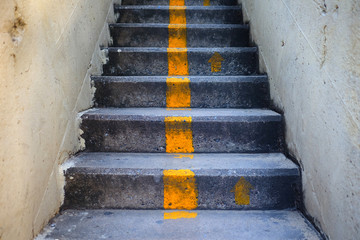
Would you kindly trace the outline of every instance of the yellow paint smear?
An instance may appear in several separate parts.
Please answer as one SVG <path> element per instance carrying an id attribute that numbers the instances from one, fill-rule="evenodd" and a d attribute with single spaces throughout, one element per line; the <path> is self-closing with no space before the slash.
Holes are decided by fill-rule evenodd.
<path id="1" fill-rule="evenodd" d="M 169 43 L 169 48 L 186 48 L 187 44 L 187 34 L 186 25 L 184 24 L 170 24 L 168 25 Z"/>
<path id="2" fill-rule="evenodd" d="M 171 76 L 185 76 L 189 75 L 188 59 L 187 54 L 187 49 L 185 48 L 178 49 L 174 48 L 169 48 L 167 49 L 168 57 L 168 75 Z"/>
<path id="3" fill-rule="evenodd" d="M 166 144 L 166 153 L 190 153 L 194 152 L 193 143 L 193 139 L 191 126 L 192 118 L 190 117 L 165 117 L 165 122 Z"/>
<path id="4" fill-rule="evenodd" d="M 164 194 L 164 209 L 182 209 L 191 210 L 197 208 L 198 204 L 198 191 L 196 183 L 195 174 L 190 170 L 185 169 L 185 170 L 163 170 Z"/>
<path id="5" fill-rule="evenodd" d="M 185 0 L 170 0 L 169 5 L 170 6 L 184 6 L 185 4 Z"/>
<path id="6" fill-rule="evenodd" d="M 198 213 L 194 212 L 178 211 L 176 212 L 165 212 L 164 215 L 164 219 L 173 219 L 190 218 L 196 218 Z"/>
<path id="7" fill-rule="evenodd" d="M 210 0 L 204 0 L 203 5 L 204 6 L 210 6 Z"/>
<path id="8" fill-rule="evenodd" d="M 176 154 L 175 153 L 174 158 L 182 159 L 183 158 L 188 158 L 193 159 L 194 157 L 194 155 L 192 154 Z"/>
<path id="9" fill-rule="evenodd" d="M 215 52 L 211 58 L 210 58 L 208 62 L 211 63 L 211 71 L 214 72 L 221 72 L 222 68 L 222 61 L 224 61 L 224 58 L 217 52 Z"/>
<path id="10" fill-rule="evenodd" d="M 249 205 L 250 203 L 250 191 L 253 187 L 252 186 L 249 182 L 246 181 L 244 177 L 241 177 L 240 179 L 231 191 L 235 193 L 235 201 L 237 205 Z"/>
<path id="11" fill-rule="evenodd" d="M 169 23 L 172 24 L 186 24 L 186 7 L 184 6 L 182 7 L 170 7 L 169 10 Z"/>
<path id="12" fill-rule="evenodd" d="M 168 108 L 185 108 L 190 107 L 191 103 L 190 79 L 188 78 L 167 78 L 166 104 Z"/>

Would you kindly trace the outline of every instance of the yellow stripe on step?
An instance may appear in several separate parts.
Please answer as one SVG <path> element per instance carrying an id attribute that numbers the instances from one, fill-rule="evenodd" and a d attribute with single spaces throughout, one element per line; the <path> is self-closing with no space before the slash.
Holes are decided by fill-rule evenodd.
<path id="1" fill-rule="evenodd" d="M 186 24 L 186 7 L 184 6 L 177 6 L 175 7 L 169 7 L 169 23 L 172 24 Z"/>
<path id="2" fill-rule="evenodd" d="M 195 212 L 179 211 L 175 211 L 177 212 L 165 212 L 164 215 L 164 219 L 173 219 L 190 218 L 195 218 L 197 217 L 197 213 Z"/>
<path id="3" fill-rule="evenodd" d="M 169 6 L 184 6 L 185 4 L 185 0 L 170 0 L 169 2 Z"/>
<path id="4" fill-rule="evenodd" d="M 168 77 L 166 82 L 167 82 L 166 100 L 167 108 L 186 108 L 190 107 L 191 103 L 190 78 L 172 78 Z"/>
<path id="5" fill-rule="evenodd" d="M 167 49 L 168 57 L 168 75 L 171 76 L 185 76 L 189 75 L 189 70 L 187 54 L 187 49 L 185 48 L 178 49 L 174 48 L 169 48 Z"/>
<path id="6" fill-rule="evenodd" d="M 191 125 L 192 119 L 191 117 L 166 117 L 165 120 L 166 145 L 166 153 L 190 153 L 194 152 L 193 142 L 192 129 Z"/>
<path id="7" fill-rule="evenodd" d="M 185 169 L 180 170 L 163 170 L 164 195 L 164 209 L 182 209 L 191 210 L 197 208 L 198 204 L 198 191 L 194 172 L 193 171 Z"/>
<path id="8" fill-rule="evenodd" d="M 187 35 L 186 24 L 170 24 L 168 25 L 169 43 L 169 48 L 186 48 L 187 44 Z"/>

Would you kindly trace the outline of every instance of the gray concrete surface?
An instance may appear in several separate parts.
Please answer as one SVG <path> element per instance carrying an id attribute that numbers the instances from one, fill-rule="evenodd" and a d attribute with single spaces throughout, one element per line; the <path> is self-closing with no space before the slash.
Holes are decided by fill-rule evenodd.
<path id="1" fill-rule="evenodd" d="M 122 5 L 169 5 L 169 0 L 123 0 L 122 3 Z M 237 5 L 237 0 L 211 0 L 210 3 L 211 6 L 216 6 L 221 5 L 230 6 Z M 203 6 L 204 2 L 203 0 L 185 0 L 185 6 Z"/>
<path id="2" fill-rule="evenodd" d="M 249 29 L 248 25 L 232 24 L 186 24 L 186 45 L 188 48 L 193 47 L 244 47 L 248 46 L 249 36 Z M 139 23 L 116 23 L 109 26 L 113 41 L 113 47 L 169 47 L 169 38 L 170 32 L 168 23 L 155 24 L 145 23 L 147 24 Z M 180 29 L 175 31 L 185 35 L 184 30 Z"/>
<path id="3" fill-rule="evenodd" d="M 282 138 L 281 115 L 270 110 L 252 109 L 199 109 L 177 110 L 161 108 L 106 108 L 104 109 L 93 109 L 82 114 L 82 121 L 81 128 L 83 132 L 82 136 L 89 151 L 114 151 L 137 152 L 165 152 L 166 147 L 165 117 L 171 116 L 192 117 L 191 127 L 193 148 L 195 152 L 273 152 L 280 151 L 282 146 Z"/>
<path id="4" fill-rule="evenodd" d="M 127 211 L 105 210 L 89 210 L 83 211 L 69 210 L 64 212 L 53 220 L 44 230 L 44 232 L 35 240 L 54 239 L 64 240 L 69 239 L 107 239 L 142 240 L 146 239 L 167 240 L 171 239 L 175 240 L 179 239 L 186 240 L 190 239 L 197 240 L 221 240 L 225 239 L 264 240 L 318 240 L 322 238 L 305 218 L 299 213 L 295 211 L 190 211 L 197 214 L 196 218 L 164 219 L 164 213 L 170 211 L 153 211 L 149 210 L 145 211 L 125 210 Z"/>
<path id="5" fill-rule="evenodd" d="M 191 91 L 191 108 L 264 108 L 269 106 L 269 96 L 267 75 L 260 75 L 258 76 L 190 76 L 186 77 L 190 80 L 189 86 Z M 95 95 L 95 104 L 99 107 L 166 107 L 166 97 L 167 85 L 166 81 L 168 77 L 163 76 L 92 76 L 96 90 Z"/>
<path id="6" fill-rule="evenodd" d="M 238 24 L 242 23 L 242 12 L 240 6 L 187 6 L 185 11 L 186 15 L 186 20 L 187 24 L 194 24 L 192 23 L 201 24 Z M 174 9 L 174 7 L 164 6 L 138 5 L 140 6 L 132 5 L 133 6 L 115 5 L 115 12 L 118 16 L 117 23 L 169 23 L 169 9 Z"/>
<path id="7" fill-rule="evenodd" d="M 224 47 L 222 48 L 187 48 L 187 54 L 189 75 L 214 75 L 218 76 L 225 75 L 249 75 L 257 73 L 258 69 L 257 47 Z M 168 58 L 167 47 L 159 48 L 138 48 L 130 47 L 122 48 L 110 47 L 103 50 L 107 52 L 109 58 L 109 62 L 103 66 L 104 75 L 133 76 L 142 76 L 140 75 L 154 76 L 163 75 L 168 76 Z M 215 52 L 218 52 L 224 60 L 221 65 L 221 72 L 211 72 L 211 64 L 208 62 Z"/>
<path id="8" fill-rule="evenodd" d="M 67 184 L 65 190 L 65 208 L 110 208 L 133 209 L 164 209 L 164 193 L 163 170 L 169 170 L 188 169 L 194 172 L 198 191 L 198 209 L 285 209 L 295 207 L 299 197 L 299 189 L 301 189 L 300 176 L 297 166 L 281 154 L 188 154 L 184 156 L 180 154 L 112 153 L 83 153 L 70 160 L 66 165 L 70 166 L 65 172 Z M 237 183 L 242 177 L 252 185 L 249 194 L 251 202 L 247 205 L 236 205 L 233 189 Z"/>

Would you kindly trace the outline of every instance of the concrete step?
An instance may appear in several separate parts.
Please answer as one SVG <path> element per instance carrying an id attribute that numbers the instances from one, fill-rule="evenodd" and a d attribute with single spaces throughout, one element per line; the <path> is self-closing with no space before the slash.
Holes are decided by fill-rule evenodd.
<path id="1" fill-rule="evenodd" d="M 184 29 L 184 25 L 172 25 L 171 29 L 169 29 L 169 24 L 118 23 L 116 24 L 110 24 L 110 30 L 113 41 L 113 47 L 169 47 L 169 36 L 179 37 L 183 35 L 186 36 L 186 46 L 189 47 L 244 47 L 249 45 L 249 25 L 231 24 L 186 24 L 186 35 Z"/>
<path id="2" fill-rule="evenodd" d="M 114 153 L 83 153 L 70 159 L 65 166 L 70 166 L 65 172 L 66 179 L 64 208 L 110 208 L 133 209 L 185 209 L 189 206 L 193 209 L 281 209 L 294 208 L 301 188 L 300 174 L 297 166 L 283 155 L 278 153 L 274 154 L 184 154 Z M 193 176 L 193 184 L 186 185 L 187 190 L 183 189 L 181 175 L 185 171 L 190 171 Z M 177 170 L 169 178 L 167 170 Z M 182 194 L 189 196 L 194 195 L 190 202 Z M 175 200 L 174 195 L 182 197 L 180 201 Z M 237 194 L 240 194 L 243 199 L 236 199 Z M 235 189 L 240 189 L 241 192 L 237 193 Z"/>
<path id="3" fill-rule="evenodd" d="M 99 109 L 92 109 L 84 112 L 81 117 L 82 121 L 81 128 L 83 132 L 82 136 L 85 140 L 87 150 L 92 151 L 111 151 L 134 152 L 164 152 L 173 145 L 165 143 L 173 136 L 188 144 L 185 149 L 192 149 L 196 152 L 276 152 L 281 149 L 281 134 L 282 130 L 281 119 L 281 115 L 270 110 L 252 109 L 188 109 L 180 110 L 176 109 L 154 108 L 101 108 Z M 177 123 L 170 119 L 167 117 L 177 117 L 178 121 Z"/>
<path id="4" fill-rule="evenodd" d="M 257 72 L 258 66 L 257 47 L 226 48 L 196 48 L 178 49 L 179 52 L 169 52 L 175 49 L 159 48 L 121 48 L 111 47 L 103 49 L 108 52 L 109 62 L 103 66 L 104 75 L 135 76 L 152 76 L 185 75 L 251 75 Z M 217 72 L 213 70 L 211 60 L 219 56 L 222 60 Z M 169 68 L 170 65 L 174 69 L 182 69 L 180 72 L 175 72 Z M 185 73 L 183 70 L 185 68 L 189 71 Z M 171 60 L 167 61 L 169 56 Z"/>
<path id="5" fill-rule="evenodd" d="M 84 240 L 91 239 L 156 240 L 176 240 L 180 239 L 195 240 L 205 240 L 235 239 L 258 240 L 318 240 L 322 239 L 319 233 L 312 227 L 310 222 L 304 218 L 302 214 L 296 211 L 287 210 L 277 211 L 191 211 L 187 212 L 177 211 L 153 210 L 66 210 L 56 217 L 44 230 L 37 240 L 50 239 L 73 239 Z"/>
<path id="6" fill-rule="evenodd" d="M 189 6 L 204 6 L 208 1 L 210 6 L 217 6 L 221 5 L 230 6 L 228 5 L 233 6 L 238 4 L 237 0 L 189 0 L 186 0 L 182 1 L 173 1 L 172 5 L 179 5 L 184 6 L 182 5 Z M 169 6 L 171 1 L 167 0 L 123 0 L 121 5 L 167 5 L 165 6 Z"/>
<path id="7" fill-rule="evenodd" d="M 266 74 L 257 76 L 191 76 L 187 77 L 190 81 L 189 85 L 191 94 L 191 107 L 196 108 L 264 108 L 269 106 L 268 82 Z M 95 96 L 97 106 L 102 107 L 166 107 L 167 79 L 169 78 L 165 76 L 121 76 L 93 76 L 94 85 L 96 89 Z"/>
<path id="8" fill-rule="evenodd" d="M 131 6 L 115 5 L 115 12 L 118 16 L 117 23 L 170 23 L 169 15 L 171 9 L 173 15 L 179 15 L 183 14 L 183 8 L 168 6 Z M 187 6 L 185 11 L 187 24 L 238 24 L 242 23 L 242 10 L 240 6 L 211 6 L 207 7 L 205 6 Z"/>

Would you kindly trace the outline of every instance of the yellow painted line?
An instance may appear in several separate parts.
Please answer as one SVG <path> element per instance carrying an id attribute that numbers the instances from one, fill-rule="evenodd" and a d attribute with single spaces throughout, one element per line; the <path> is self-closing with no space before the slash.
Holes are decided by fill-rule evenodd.
<path id="1" fill-rule="evenodd" d="M 167 49 L 168 57 L 168 75 L 171 76 L 185 76 L 189 75 L 189 71 L 187 53 L 187 49 L 185 48 L 179 48 L 181 49 L 173 48 L 169 48 Z"/>
<path id="2" fill-rule="evenodd" d="M 250 191 L 253 187 L 252 186 L 249 182 L 246 181 L 244 177 L 241 177 L 240 179 L 231 191 L 232 192 L 234 192 L 235 196 L 235 201 L 237 205 L 249 205 L 250 203 Z"/>
<path id="3" fill-rule="evenodd" d="M 190 111 L 193 109 L 189 108 L 166 108 L 167 111 L 177 111 L 181 110 L 186 111 Z"/>
<path id="4" fill-rule="evenodd" d="M 210 0 L 204 0 L 203 5 L 206 6 L 210 6 Z"/>
<path id="5" fill-rule="evenodd" d="M 194 157 L 194 155 L 192 154 L 174 154 L 174 158 L 182 159 L 183 158 L 188 158 L 193 159 Z"/>
<path id="6" fill-rule="evenodd" d="M 190 153 L 194 152 L 193 141 L 192 130 L 191 126 L 192 118 L 190 117 L 165 117 L 165 122 L 166 144 L 166 153 Z"/>
<path id="7" fill-rule="evenodd" d="M 169 5 L 170 6 L 184 6 L 185 4 L 185 0 L 170 0 Z"/>
<path id="8" fill-rule="evenodd" d="M 194 172 L 193 171 L 185 169 L 180 170 L 163 170 L 164 195 L 164 209 L 182 209 L 191 210 L 197 208 L 198 204 L 198 191 Z"/>
<path id="9" fill-rule="evenodd" d="M 190 107 L 191 103 L 190 78 L 167 78 L 167 82 L 166 101 L 167 108 L 186 108 Z"/>
<path id="10" fill-rule="evenodd" d="M 168 47 L 171 48 L 186 48 L 187 44 L 187 33 L 186 24 L 169 24 L 168 27 L 169 40 L 169 44 Z"/>
<path id="11" fill-rule="evenodd" d="M 190 218 L 195 218 L 197 217 L 197 213 L 195 212 L 179 211 L 175 211 L 177 212 L 165 212 L 164 215 L 164 219 L 173 219 Z"/>
<path id="12" fill-rule="evenodd" d="M 169 23 L 172 24 L 186 24 L 186 7 L 184 6 L 177 6 L 175 7 L 169 7 Z"/>
<path id="13" fill-rule="evenodd" d="M 222 68 L 222 64 L 221 66 L 222 61 L 224 61 L 224 58 L 217 52 L 215 52 L 211 58 L 210 58 L 208 62 L 211 63 L 211 71 L 214 72 L 221 72 Z"/>

